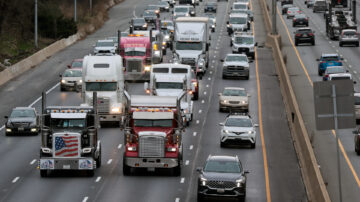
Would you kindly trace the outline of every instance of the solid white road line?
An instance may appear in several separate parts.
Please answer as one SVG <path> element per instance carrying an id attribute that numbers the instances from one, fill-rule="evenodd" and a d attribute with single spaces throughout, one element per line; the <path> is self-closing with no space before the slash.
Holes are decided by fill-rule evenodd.
<path id="1" fill-rule="evenodd" d="M 13 179 L 12 182 L 12 183 L 16 183 L 20 178 L 21 177 L 17 177 Z"/>

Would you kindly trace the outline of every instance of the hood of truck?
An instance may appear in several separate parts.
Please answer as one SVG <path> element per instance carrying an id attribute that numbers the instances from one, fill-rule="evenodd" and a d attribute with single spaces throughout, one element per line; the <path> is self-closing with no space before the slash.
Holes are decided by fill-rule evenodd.
<path id="1" fill-rule="evenodd" d="M 176 50 L 177 55 L 178 54 L 180 60 L 180 62 L 182 58 L 195 58 L 196 62 L 198 59 L 200 54 L 201 56 L 202 52 L 200 49 L 200 51 L 198 50 Z"/>
<path id="2" fill-rule="evenodd" d="M 133 129 L 135 134 L 139 134 L 141 132 L 151 131 L 162 132 L 166 133 L 166 135 L 168 135 L 172 133 L 173 132 L 173 128 L 161 127 L 133 127 Z"/>
<path id="3" fill-rule="evenodd" d="M 177 97 L 181 95 L 183 91 L 183 89 L 156 89 L 157 96 L 175 96 Z"/>

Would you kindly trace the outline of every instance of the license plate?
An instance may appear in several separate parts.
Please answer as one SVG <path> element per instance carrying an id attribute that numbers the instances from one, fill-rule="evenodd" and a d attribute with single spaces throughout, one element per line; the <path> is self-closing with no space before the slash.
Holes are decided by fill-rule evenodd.
<path id="1" fill-rule="evenodd" d="M 220 193 L 224 193 L 225 191 L 225 189 L 217 189 L 217 192 Z"/>
<path id="2" fill-rule="evenodd" d="M 70 165 L 63 165 L 63 169 L 70 169 Z"/>
<path id="3" fill-rule="evenodd" d="M 19 127 L 18 130 L 19 131 L 24 131 L 24 128 L 23 127 Z"/>
<path id="4" fill-rule="evenodd" d="M 305 34 L 304 33 L 303 37 L 307 37 L 309 35 Z"/>
<path id="5" fill-rule="evenodd" d="M 303 22 L 301 21 L 298 23 L 303 24 Z"/>

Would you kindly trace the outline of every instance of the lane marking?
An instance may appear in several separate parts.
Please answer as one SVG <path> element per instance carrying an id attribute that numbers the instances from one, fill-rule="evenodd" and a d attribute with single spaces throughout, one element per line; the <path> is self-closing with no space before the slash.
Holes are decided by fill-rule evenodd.
<path id="1" fill-rule="evenodd" d="M 355 170 L 354 169 L 352 164 L 348 157 L 348 156 L 342 145 L 342 143 L 340 139 L 339 140 L 339 147 L 343 149 L 341 149 L 343 155 L 346 160 L 346 162 L 353 175 L 353 176 L 356 181 L 358 185 L 359 188 L 360 186 L 360 181 L 358 176 Z M 285 28 L 288 34 L 288 37 L 298 57 L 298 59 L 301 64 L 306 75 L 308 76 L 308 73 L 306 69 L 303 65 L 302 59 L 299 57 L 297 49 L 294 45 L 292 41 L 291 36 L 290 36 L 288 28 L 285 23 L 281 15 L 280 18 L 282 21 L 283 25 Z M 313 84 L 312 80 L 308 77 L 309 82 L 312 87 L 313 85 Z M 278 14 L 280 15 L 279 9 L 277 9 Z M 335 131 L 332 132 L 335 133 Z M 351 69 L 350 65 L 349 66 Z M 335 137 L 335 134 L 334 135 Z"/>
<path id="2" fill-rule="evenodd" d="M 119 144 L 117 148 L 120 149 L 121 149 L 122 145 L 123 144 Z"/>
<path id="3" fill-rule="evenodd" d="M 208 80 L 211 80 L 211 77 L 209 77 Z"/>
<path id="4" fill-rule="evenodd" d="M 204 94 L 205 95 L 208 93 L 205 91 Z"/>
<path id="5" fill-rule="evenodd" d="M 203 113 L 202 112 L 202 110 L 199 110 L 199 114 Z"/>
<path id="6" fill-rule="evenodd" d="M 15 177 L 12 181 L 12 183 L 16 183 L 20 178 L 21 177 Z"/>
<path id="7" fill-rule="evenodd" d="M 186 160 L 185 165 L 189 165 L 189 160 Z"/>
<path id="8" fill-rule="evenodd" d="M 356 75 L 357 71 L 356 70 L 353 71 Z"/>
<path id="9" fill-rule="evenodd" d="M 256 57 L 255 60 L 256 76 L 257 84 L 258 104 L 259 125 L 261 141 L 262 143 L 262 150 L 264 165 L 265 182 L 266 188 L 266 192 L 267 202 L 271 202 L 270 182 L 269 179 L 268 162 L 267 158 L 266 145 L 264 137 L 263 129 L 262 112 L 261 93 L 260 79 L 259 75 L 258 58 L 259 57 Z M 252 23 L 253 33 L 254 37 L 255 35 L 255 30 L 254 23 Z M 255 47 L 254 46 L 255 55 L 257 56 L 257 48 Z M 250 5 L 252 6 L 252 1 Z"/>
<path id="10" fill-rule="evenodd" d="M 208 83 L 206 86 L 207 87 L 209 87 Z"/>
<path id="11" fill-rule="evenodd" d="M 193 132 L 193 136 L 196 136 L 197 134 L 197 132 Z"/>
<path id="12" fill-rule="evenodd" d="M 99 182 L 101 179 L 100 175 L 99 177 L 96 178 L 95 182 Z"/>
<path id="13" fill-rule="evenodd" d="M 199 120 L 196 120 L 196 124 L 199 124 Z"/>
<path id="14" fill-rule="evenodd" d="M 33 159 L 30 163 L 30 165 L 33 165 L 36 161 L 36 159 Z"/>
<path id="15" fill-rule="evenodd" d="M 180 198 L 176 198 L 175 201 L 176 202 L 180 202 Z"/>
<path id="16" fill-rule="evenodd" d="M 185 177 L 181 178 L 180 183 L 184 183 L 185 182 L 185 178 L 183 178 Z"/>
<path id="17" fill-rule="evenodd" d="M 89 197 L 85 196 L 87 197 L 83 197 L 85 198 L 81 201 L 83 202 L 87 202 L 87 201 Z"/>
<path id="18" fill-rule="evenodd" d="M 203 101 L 202 99 L 201 103 L 205 103 L 204 99 Z"/>
<path id="19" fill-rule="evenodd" d="M 189 150 L 192 150 L 193 149 L 193 145 L 190 145 Z"/>
<path id="20" fill-rule="evenodd" d="M 113 159 L 109 159 L 107 162 L 107 164 L 111 164 L 112 160 Z"/>

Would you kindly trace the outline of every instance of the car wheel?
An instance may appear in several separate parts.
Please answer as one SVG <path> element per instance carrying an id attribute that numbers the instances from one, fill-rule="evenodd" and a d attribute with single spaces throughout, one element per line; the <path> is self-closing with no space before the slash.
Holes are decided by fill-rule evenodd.
<path id="1" fill-rule="evenodd" d="M 247 80 L 249 80 L 249 75 L 248 75 L 244 78 Z"/>
<path id="2" fill-rule="evenodd" d="M 204 201 L 204 197 L 200 194 L 198 192 L 197 197 L 197 201 L 199 202 L 203 202 Z"/>
<path id="3" fill-rule="evenodd" d="M 322 73 L 319 68 L 318 73 L 319 74 L 317 75 L 322 76 Z"/>
<path id="4" fill-rule="evenodd" d="M 298 46 L 298 41 L 295 40 L 295 46 Z"/>
<path id="5" fill-rule="evenodd" d="M 360 150 L 356 150 L 358 151 L 355 150 L 357 154 L 358 155 L 360 155 Z"/>
<path id="6" fill-rule="evenodd" d="M 356 45 L 356 47 L 359 47 L 359 42 L 357 42 Z"/>
<path id="7" fill-rule="evenodd" d="M 220 141 L 220 147 L 222 148 L 226 146 L 226 144 L 225 143 Z"/>
<path id="8" fill-rule="evenodd" d="M 226 76 L 224 75 L 223 74 L 222 79 L 226 79 Z"/>
<path id="9" fill-rule="evenodd" d="M 66 90 L 64 89 L 66 88 L 60 87 L 60 91 L 62 91 L 62 92 Z"/>
<path id="10" fill-rule="evenodd" d="M 295 23 L 294 24 L 293 22 L 292 27 L 295 27 Z"/>
<path id="11" fill-rule="evenodd" d="M 342 47 L 344 45 L 340 42 L 339 41 L 339 46 Z"/>
<path id="12" fill-rule="evenodd" d="M 312 44 L 313 47 L 315 44 L 315 40 L 313 40 L 311 44 Z"/>
<path id="13" fill-rule="evenodd" d="M 86 174 L 88 177 L 93 177 L 95 173 L 95 170 L 88 170 L 87 169 Z"/>
<path id="14" fill-rule="evenodd" d="M 239 197 L 238 200 L 240 202 L 245 202 L 245 197 Z"/>
<path id="15" fill-rule="evenodd" d="M 40 176 L 46 178 L 44 177 L 48 177 L 48 170 L 40 170 Z"/>

